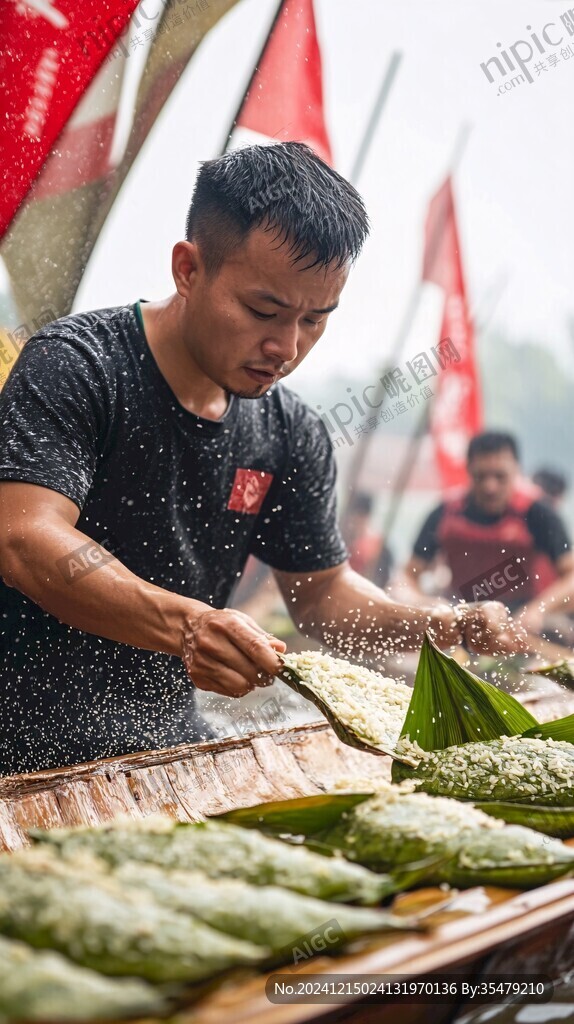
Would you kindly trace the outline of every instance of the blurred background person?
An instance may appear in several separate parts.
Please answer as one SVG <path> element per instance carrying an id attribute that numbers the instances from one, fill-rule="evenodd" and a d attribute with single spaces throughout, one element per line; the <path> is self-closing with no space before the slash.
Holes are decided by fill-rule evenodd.
<path id="1" fill-rule="evenodd" d="M 392 557 L 380 533 L 372 529 L 372 518 L 374 503 L 373 496 L 361 490 L 353 497 L 343 525 L 343 535 L 349 554 L 349 560 L 352 568 L 359 573 L 383 588 L 388 583 L 392 565 Z"/>
<path id="2" fill-rule="evenodd" d="M 569 486 L 569 482 L 564 474 L 556 470 L 550 468 L 542 467 L 533 474 L 532 479 L 533 483 L 541 490 L 543 499 L 555 510 L 559 510 L 563 504 Z"/>
<path id="3" fill-rule="evenodd" d="M 545 501 L 549 507 L 561 513 L 568 487 L 567 479 L 563 474 L 551 468 L 542 467 L 532 475 L 532 481 L 539 491 L 541 500 Z M 539 578 L 541 591 L 545 589 L 557 580 L 558 576 L 556 569 L 551 559 L 544 553 L 539 553 L 536 563 L 536 572 Z M 574 608 L 565 613 L 572 616 Z"/>
<path id="4" fill-rule="evenodd" d="M 519 612 L 522 622 L 530 632 L 542 633 L 547 616 L 570 611 L 574 606 L 574 557 L 568 532 L 560 516 L 540 492 L 521 476 L 517 441 L 511 434 L 490 431 L 474 436 L 469 444 L 467 466 L 471 486 L 464 492 L 445 500 L 428 515 L 415 542 L 412 555 L 404 571 L 401 585 L 420 600 L 423 595 L 420 576 L 442 561 L 449 567 L 451 578 L 447 592 L 459 600 L 492 600 L 494 595 L 515 613 Z M 547 558 L 555 577 L 549 582 L 538 571 L 541 555 Z"/>

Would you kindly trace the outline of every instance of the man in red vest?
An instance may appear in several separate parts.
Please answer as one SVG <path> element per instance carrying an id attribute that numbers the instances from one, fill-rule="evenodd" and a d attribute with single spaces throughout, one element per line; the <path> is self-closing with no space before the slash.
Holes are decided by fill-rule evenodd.
<path id="1" fill-rule="evenodd" d="M 441 558 L 449 567 L 451 574 L 450 593 L 467 601 L 500 600 L 515 612 L 520 609 L 521 623 L 532 632 L 542 630 L 546 614 L 574 610 L 574 558 L 569 537 L 561 518 L 541 497 L 539 491 L 521 479 L 517 442 L 509 433 L 486 432 L 471 439 L 468 452 L 468 471 L 472 485 L 467 492 L 447 499 L 429 514 L 419 534 L 406 570 L 407 576 L 421 595 L 420 576 Z M 538 571 L 542 555 L 547 557 L 555 569 L 555 579 L 550 583 Z"/>

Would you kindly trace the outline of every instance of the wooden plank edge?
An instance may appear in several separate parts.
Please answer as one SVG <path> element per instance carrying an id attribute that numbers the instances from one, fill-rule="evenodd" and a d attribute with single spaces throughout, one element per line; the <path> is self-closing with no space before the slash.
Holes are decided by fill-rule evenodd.
<path id="1" fill-rule="evenodd" d="M 0 800 L 8 800 L 40 790 L 47 790 L 82 779 L 109 774 L 122 773 L 166 764 L 178 760 L 195 758 L 207 753 L 241 749 L 250 746 L 253 737 L 272 737 L 277 744 L 294 742 L 312 733 L 331 730 L 327 722 L 317 721 L 290 728 L 261 730 L 256 734 L 244 737 L 227 737 L 194 744 L 183 744 L 175 747 L 152 751 L 145 751 L 37 772 L 0 777 Z"/>

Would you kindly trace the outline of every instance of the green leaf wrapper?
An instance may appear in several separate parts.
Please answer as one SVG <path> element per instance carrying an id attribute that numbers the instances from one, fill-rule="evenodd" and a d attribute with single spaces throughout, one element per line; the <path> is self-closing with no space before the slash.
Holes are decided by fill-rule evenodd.
<path id="1" fill-rule="evenodd" d="M 574 837 L 574 806 L 566 807 L 550 807 L 531 803 L 525 804 L 507 802 L 485 801 L 474 804 L 490 816 L 503 820 L 509 824 L 513 824 L 525 826 L 550 836 L 565 839 Z"/>
<path id="2" fill-rule="evenodd" d="M 281 801 L 263 803 L 248 807 L 235 809 L 217 816 L 215 820 L 226 821 L 239 826 L 258 829 L 264 832 L 277 835 L 286 834 L 309 837 L 326 829 L 338 822 L 342 814 L 356 805 L 372 796 L 372 793 L 327 793 L 306 797 L 302 797 Z"/>
<path id="3" fill-rule="evenodd" d="M 553 739 L 559 741 L 565 741 L 574 744 L 574 714 L 548 723 L 542 723 L 525 731 L 523 735 L 529 737 L 547 739 Z"/>
<path id="4" fill-rule="evenodd" d="M 489 740 L 504 735 L 517 735 L 538 724 L 536 720 L 515 698 L 476 676 L 438 648 L 427 633 L 424 640 L 418 665 L 412 696 L 400 737 L 408 736 L 424 750 L 431 751 L 479 740 Z"/>

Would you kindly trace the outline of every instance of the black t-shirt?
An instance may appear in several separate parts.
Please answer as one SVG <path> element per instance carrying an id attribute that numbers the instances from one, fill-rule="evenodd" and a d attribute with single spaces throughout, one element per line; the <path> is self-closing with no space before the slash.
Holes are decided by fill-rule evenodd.
<path id="1" fill-rule="evenodd" d="M 533 538 L 536 550 L 548 556 L 552 562 L 556 562 L 561 556 L 570 550 L 571 546 L 567 532 L 559 515 L 547 504 L 542 500 L 536 500 L 528 508 L 524 517 L 528 529 Z M 431 562 L 439 552 L 440 544 L 438 533 L 440 524 L 447 506 L 443 503 L 433 510 L 426 519 L 414 545 L 413 554 L 427 562 Z M 467 500 L 462 514 L 470 521 L 485 526 L 494 525 L 504 516 L 488 514 L 473 504 L 471 500 Z"/>
<path id="2" fill-rule="evenodd" d="M 159 369 L 148 346 L 136 305 L 69 316 L 48 326 L 28 341 L 0 396 L 0 479 L 40 484 L 70 498 L 81 509 L 76 528 L 106 548 L 138 576 L 161 587 L 224 608 L 251 553 L 278 570 L 310 573 L 342 563 L 347 555 L 336 521 L 334 460 L 327 432 L 320 418 L 290 391 L 279 384 L 258 401 L 230 397 L 225 415 L 217 422 L 198 417 L 181 406 Z M 206 735 L 205 724 L 195 710 L 194 689 L 178 657 L 136 649 L 66 626 L 0 580 L 0 654 L 2 662 L 0 721 L 0 772 L 25 771 L 196 740 Z M 71 586 L 91 553 L 81 552 L 62 568 Z"/>

